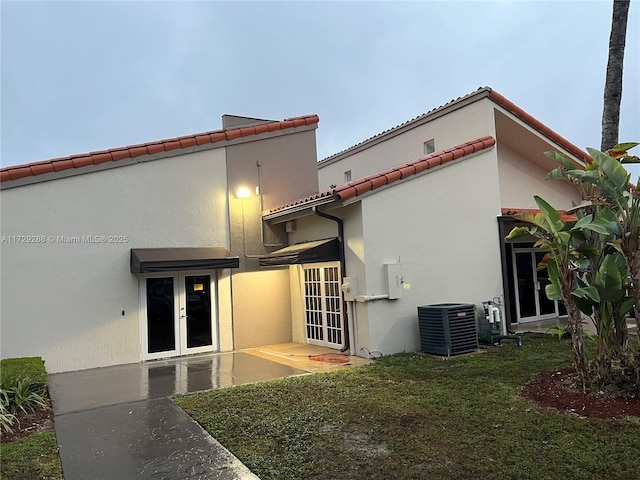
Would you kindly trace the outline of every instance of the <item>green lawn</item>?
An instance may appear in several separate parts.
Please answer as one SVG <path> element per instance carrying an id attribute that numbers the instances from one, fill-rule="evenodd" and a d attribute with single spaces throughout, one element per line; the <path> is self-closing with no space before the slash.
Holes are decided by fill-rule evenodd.
<path id="1" fill-rule="evenodd" d="M 54 430 L 48 430 L 0 446 L 0 478 L 4 480 L 63 479 L 61 463 Z M 16 401 L 16 396 L 5 396 L 9 394 L 5 389 L 11 389 L 15 384 L 14 380 L 19 378 L 31 384 L 30 391 L 41 393 L 46 389 L 48 378 L 43 360 L 39 357 L 24 357 L 20 358 L 1 359 L 0 364 L 0 375 L 2 375 L 2 398 L 3 404 Z M 21 404 L 27 406 L 26 397 L 21 397 Z M 15 424 L 12 429 L 18 428 Z"/>
<path id="2" fill-rule="evenodd" d="M 608 421 L 579 418 L 540 409 L 517 396 L 522 385 L 538 372 L 570 365 L 570 341 L 542 335 L 526 335 L 523 348 L 507 345 L 479 355 L 452 358 L 447 361 L 416 354 L 405 354 L 388 357 L 370 366 L 225 389 L 176 398 L 176 402 L 263 480 L 300 479 L 565 479 L 640 479 L 640 423 L 635 419 Z"/>
<path id="3" fill-rule="evenodd" d="M 62 469 L 57 448 L 56 436 L 53 429 L 3 445 L 0 450 L 1 461 L 0 477 L 4 480 L 30 480 L 39 479 L 46 480 L 63 480 Z"/>

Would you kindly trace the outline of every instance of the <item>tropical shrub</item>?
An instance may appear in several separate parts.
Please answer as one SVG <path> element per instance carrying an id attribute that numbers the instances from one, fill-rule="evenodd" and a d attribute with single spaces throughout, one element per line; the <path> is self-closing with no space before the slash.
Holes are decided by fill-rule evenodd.
<path id="1" fill-rule="evenodd" d="M 45 405 L 43 397 L 44 390 L 42 385 L 34 382 L 29 378 L 25 377 L 17 376 L 0 375 L 0 399 L 9 412 L 16 414 L 20 412 L 25 414 L 30 413 L 37 407 L 42 407 Z"/>
<path id="2" fill-rule="evenodd" d="M 17 419 L 16 415 L 12 414 L 5 406 L 4 400 L 3 402 L 0 402 L 0 432 L 12 432 L 12 426 L 16 423 Z"/>
<path id="3" fill-rule="evenodd" d="M 540 197 L 534 197 L 541 212 L 523 214 L 518 218 L 531 226 L 514 228 L 506 239 L 514 239 L 526 234 L 534 236 L 537 240 L 536 245 L 547 252 L 545 259 L 551 284 L 546 287 L 547 298 L 563 301 L 569 316 L 568 327 L 571 333 L 574 361 L 584 391 L 590 390 L 593 384 L 600 389 L 631 393 L 640 399 L 640 328 L 635 344 L 628 338 L 627 317 L 633 311 L 637 324 L 640 319 L 640 180 L 637 185 L 630 184 L 630 175 L 623 166 L 623 162 L 640 162 L 637 157 L 629 156 L 627 151 L 639 144 L 627 143 L 618 145 L 605 153 L 588 148 L 593 161 L 580 170 L 566 155 L 556 152 L 546 154 L 560 163 L 560 167 L 551 172 L 547 178 L 568 180 L 579 189 L 583 202 L 573 208 L 575 218 L 567 218 Z M 592 319 L 597 331 L 597 354 L 592 363 L 588 362 L 584 347 L 583 315 Z"/>
<path id="4" fill-rule="evenodd" d="M 18 421 L 20 414 L 27 414 L 46 405 L 44 398 L 47 382 L 47 377 L 42 360 L 37 357 L 19 359 L 4 359 L 0 364 L 0 430 L 10 432 L 12 428 Z"/>

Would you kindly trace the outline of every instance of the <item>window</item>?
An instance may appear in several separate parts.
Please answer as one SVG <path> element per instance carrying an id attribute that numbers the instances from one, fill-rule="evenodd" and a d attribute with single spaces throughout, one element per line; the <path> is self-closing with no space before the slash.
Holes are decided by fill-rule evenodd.
<path id="1" fill-rule="evenodd" d="M 424 142 L 424 155 L 428 155 L 435 152 L 435 141 L 436 140 L 432 139 L 431 140 Z"/>
<path id="2" fill-rule="evenodd" d="M 351 170 L 349 170 L 344 172 L 344 179 L 345 183 L 350 182 L 352 179 L 352 174 Z"/>

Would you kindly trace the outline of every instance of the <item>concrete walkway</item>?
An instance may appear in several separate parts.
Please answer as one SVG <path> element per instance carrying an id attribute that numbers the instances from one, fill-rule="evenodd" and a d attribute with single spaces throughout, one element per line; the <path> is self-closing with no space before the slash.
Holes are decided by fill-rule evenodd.
<path id="1" fill-rule="evenodd" d="M 55 416 L 55 427 L 65 480 L 107 479 L 122 480 L 134 478 L 147 479 L 208 479 L 231 480 L 258 479 L 246 467 L 170 400 L 169 396 L 302 374 L 306 371 L 245 353 L 227 353 L 198 356 L 49 375 L 49 389 Z"/>

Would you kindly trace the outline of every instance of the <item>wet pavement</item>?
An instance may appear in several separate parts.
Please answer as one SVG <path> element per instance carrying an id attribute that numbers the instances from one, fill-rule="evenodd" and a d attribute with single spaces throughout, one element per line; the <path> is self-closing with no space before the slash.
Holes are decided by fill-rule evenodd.
<path id="1" fill-rule="evenodd" d="M 167 397 L 174 395 L 269 380 L 308 373 L 304 370 L 241 352 L 197 356 L 49 375 L 49 389 L 55 415 L 55 427 L 65 480 L 89 479 L 210 479 L 231 480 L 258 479 L 243 464 L 214 439 Z"/>
<path id="2" fill-rule="evenodd" d="M 238 460 L 168 398 L 158 399 L 115 405 L 93 410 L 64 414 L 55 418 L 55 426 L 65 480 L 84 479 L 222 479 L 226 480 L 243 479 L 258 479 Z"/>

